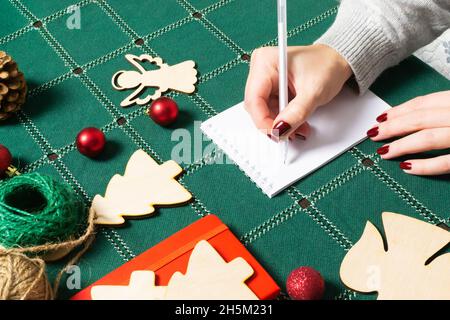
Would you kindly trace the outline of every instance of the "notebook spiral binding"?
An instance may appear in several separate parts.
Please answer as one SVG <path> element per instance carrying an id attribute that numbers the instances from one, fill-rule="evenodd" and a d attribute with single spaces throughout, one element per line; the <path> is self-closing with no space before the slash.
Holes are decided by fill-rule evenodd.
<path id="1" fill-rule="evenodd" d="M 210 139 L 215 142 L 216 146 L 223 151 L 244 174 L 264 193 L 270 197 L 272 192 L 273 186 L 268 177 L 266 176 L 246 159 L 245 156 L 240 153 L 227 139 L 223 137 L 222 132 L 216 128 L 211 124 L 207 122 L 203 122 L 201 126 L 203 133 Z"/>

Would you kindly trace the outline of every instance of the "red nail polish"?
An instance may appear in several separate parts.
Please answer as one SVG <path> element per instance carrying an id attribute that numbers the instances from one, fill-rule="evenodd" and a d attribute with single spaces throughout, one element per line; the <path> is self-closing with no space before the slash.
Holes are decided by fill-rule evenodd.
<path id="1" fill-rule="evenodd" d="M 389 151 L 389 145 L 385 146 L 384 146 L 378 149 L 377 148 L 377 153 L 380 155 L 384 155 L 388 153 Z"/>
<path id="2" fill-rule="evenodd" d="M 387 121 L 387 117 L 388 117 L 387 113 L 384 113 L 382 114 L 376 118 L 376 121 L 380 123 Z"/>
<path id="3" fill-rule="evenodd" d="M 379 128 L 377 127 L 375 127 L 373 128 L 368 131 L 367 132 L 367 136 L 370 137 L 376 137 L 379 133 Z"/>
<path id="4" fill-rule="evenodd" d="M 412 164 L 408 162 L 401 162 L 400 165 L 399 165 L 402 170 L 411 170 L 412 168 Z"/>
<path id="5" fill-rule="evenodd" d="M 277 123 L 272 130 L 272 134 L 275 138 L 279 138 L 281 137 L 288 132 L 291 128 L 291 127 L 287 122 L 281 121 Z"/>
<path id="6" fill-rule="evenodd" d="M 305 141 L 306 139 L 306 137 L 305 136 L 298 133 L 296 133 L 295 136 L 299 139 Z"/>

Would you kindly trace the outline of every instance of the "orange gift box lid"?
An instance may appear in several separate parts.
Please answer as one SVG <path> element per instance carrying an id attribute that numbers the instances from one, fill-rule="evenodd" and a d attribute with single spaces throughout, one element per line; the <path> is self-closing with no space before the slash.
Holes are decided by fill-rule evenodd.
<path id="1" fill-rule="evenodd" d="M 278 296 L 280 290 L 278 286 L 272 278 L 230 230 L 216 215 L 208 215 L 185 228 L 121 266 L 107 275 L 81 291 L 71 298 L 73 300 L 91 300 L 91 287 L 98 285 L 128 285 L 132 271 L 141 270 L 150 270 L 155 272 L 156 276 L 156 285 L 167 285 L 173 274 L 177 271 L 185 273 L 191 252 L 197 243 L 202 240 L 207 240 L 223 258 L 227 263 L 240 256 L 247 261 L 254 270 L 254 274 L 246 282 L 247 286 L 255 293 L 260 300 L 273 299 Z"/>

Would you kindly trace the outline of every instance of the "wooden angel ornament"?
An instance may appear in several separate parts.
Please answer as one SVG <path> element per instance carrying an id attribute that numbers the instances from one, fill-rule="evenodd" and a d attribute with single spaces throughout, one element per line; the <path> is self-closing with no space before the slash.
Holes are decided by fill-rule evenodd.
<path id="1" fill-rule="evenodd" d="M 340 276 L 345 285 L 357 291 L 366 293 L 378 292 L 378 300 L 389 300 L 404 299 L 408 300 L 443 299 L 450 300 L 450 253 L 444 253 L 440 251 L 450 243 L 450 232 L 431 224 L 403 215 L 385 212 L 382 217 L 386 238 L 387 246 L 385 250 L 382 236 L 373 224 L 368 222 L 360 239 L 349 251 L 342 262 L 340 270 Z"/>
<path id="2" fill-rule="evenodd" d="M 171 66 L 163 62 L 161 58 L 143 54 L 139 56 L 128 54 L 124 57 L 137 70 L 122 70 L 113 75 L 112 80 L 112 86 L 117 90 L 135 90 L 130 95 L 121 102 L 121 107 L 126 107 L 134 104 L 143 105 L 147 104 L 152 100 L 157 100 L 165 91 L 172 90 L 184 93 L 191 93 L 195 91 L 195 85 L 197 81 L 197 72 L 194 61 L 190 60 Z M 140 64 L 148 62 L 159 67 L 159 69 L 153 70 L 147 70 Z M 157 88 L 153 94 L 149 94 L 141 98 L 147 88 Z"/>
<path id="3" fill-rule="evenodd" d="M 108 184 L 105 196 L 96 195 L 93 200 L 91 209 L 95 214 L 95 224 L 117 225 L 125 223 L 124 216 L 129 217 L 145 216 L 153 213 L 156 205 L 163 206 L 187 203 L 193 196 L 180 184 L 174 179 L 182 172 L 182 168 L 174 161 L 168 161 L 160 165 L 142 150 L 138 150 L 131 157 L 128 162 L 124 175 L 114 175 Z"/>

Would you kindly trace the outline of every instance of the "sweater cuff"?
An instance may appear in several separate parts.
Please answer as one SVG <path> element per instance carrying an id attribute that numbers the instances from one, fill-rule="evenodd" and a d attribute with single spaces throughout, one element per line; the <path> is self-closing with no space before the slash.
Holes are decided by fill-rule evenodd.
<path id="1" fill-rule="evenodd" d="M 367 7 L 357 5 L 355 2 L 350 1 L 342 3 L 334 23 L 315 43 L 327 45 L 337 51 L 349 64 L 352 69 L 355 79 L 358 85 L 360 94 L 364 94 L 381 73 L 390 66 L 389 64 L 396 60 L 394 46 L 388 38 L 383 32 L 382 27 L 375 22 L 370 16 L 376 14 L 369 11 Z M 350 2 L 352 5 L 347 4 Z"/>

